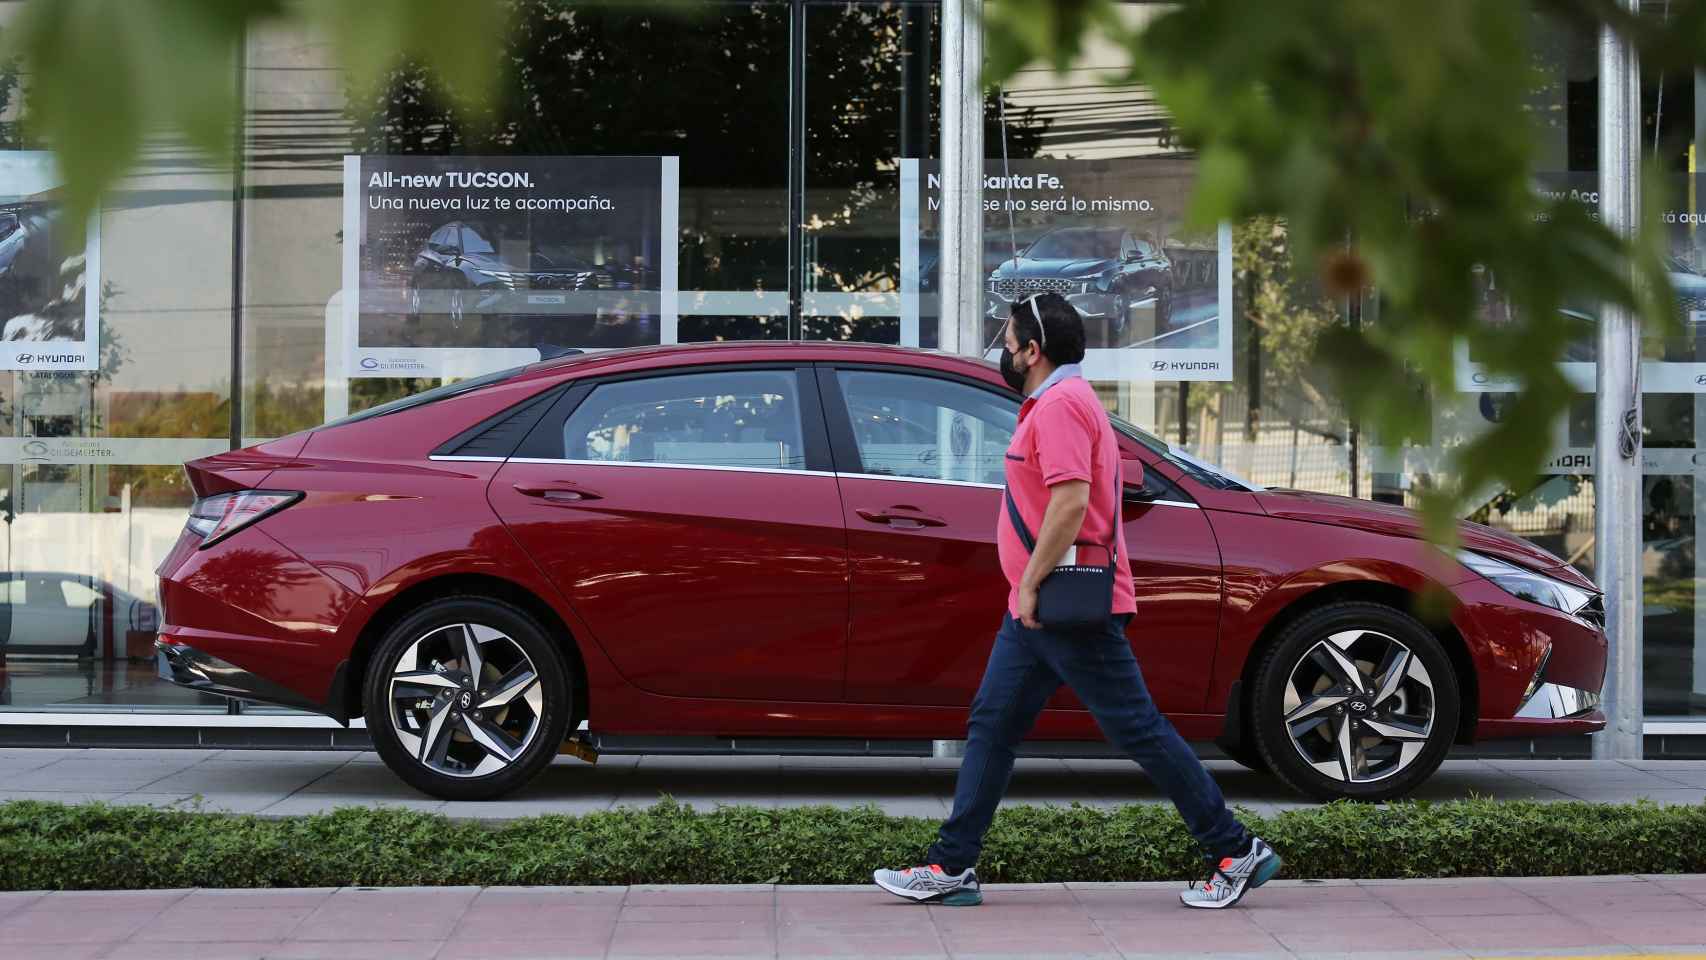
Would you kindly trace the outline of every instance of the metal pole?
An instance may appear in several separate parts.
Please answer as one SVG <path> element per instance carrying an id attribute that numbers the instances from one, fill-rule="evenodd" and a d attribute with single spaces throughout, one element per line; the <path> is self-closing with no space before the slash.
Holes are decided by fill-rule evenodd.
<path id="1" fill-rule="evenodd" d="M 941 113 L 940 307 L 938 321 L 938 348 L 951 353 L 978 353 L 981 349 L 981 320 L 983 308 L 982 231 L 983 142 L 982 41 L 982 0 L 945 0 L 942 6 Z M 933 740 L 932 757 L 953 758 L 965 755 L 962 740 Z"/>
<path id="2" fill-rule="evenodd" d="M 1640 445 L 1639 317 L 1625 307 L 1607 303 L 1602 309 L 1598 333 L 1597 395 L 1595 425 L 1596 530 L 1596 578 L 1604 591 L 1610 648 L 1603 707 L 1609 721 L 1605 730 L 1594 737 L 1593 756 L 1603 759 L 1640 759 L 1643 751 L 1642 612 L 1641 530 L 1642 526 L 1642 461 Z M 1640 78 L 1636 53 L 1627 40 L 1609 28 L 1602 28 L 1599 53 L 1599 130 L 1600 214 L 1607 226 L 1626 237 L 1633 237 L 1639 217 L 1640 121 Z M 1622 0 L 1634 13 L 1640 0 Z"/>
<path id="3" fill-rule="evenodd" d="M 982 60 L 982 0 L 945 0 L 942 9 L 941 111 L 940 272 L 939 348 L 947 352 L 974 353 L 981 351 L 981 318 L 983 310 L 982 225 L 984 103 L 981 78 Z"/>

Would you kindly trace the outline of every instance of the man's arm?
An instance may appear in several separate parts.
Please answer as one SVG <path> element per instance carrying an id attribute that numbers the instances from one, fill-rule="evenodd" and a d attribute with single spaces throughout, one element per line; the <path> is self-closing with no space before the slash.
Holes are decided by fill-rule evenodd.
<path id="1" fill-rule="evenodd" d="M 1035 629 L 1042 626 L 1036 618 L 1037 594 L 1042 582 L 1062 560 L 1080 532 L 1087 510 L 1090 494 L 1090 482 L 1083 480 L 1065 480 L 1050 487 L 1050 497 L 1041 527 L 1036 537 L 1036 544 L 1021 580 L 1018 601 L 1020 620 L 1025 626 Z"/>

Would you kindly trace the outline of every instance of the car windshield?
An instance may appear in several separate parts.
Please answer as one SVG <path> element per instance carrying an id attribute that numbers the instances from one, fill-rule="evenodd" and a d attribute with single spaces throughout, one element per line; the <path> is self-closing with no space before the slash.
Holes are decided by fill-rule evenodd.
<path id="1" fill-rule="evenodd" d="M 1181 448 L 1152 435 L 1119 417 L 1110 415 L 1110 420 L 1118 432 L 1141 445 L 1198 482 L 1215 489 L 1257 492 L 1266 488 L 1197 458 Z"/>
<path id="2" fill-rule="evenodd" d="M 334 427 L 367 420 L 436 402 L 466 393 L 488 385 L 506 380 L 527 368 L 523 365 L 447 384 L 373 407 L 325 424 L 324 427 Z"/>
<path id="3" fill-rule="evenodd" d="M 1044 236 L 1036 241 L 1025 253 L 1029 259 L 1118 259 L 1122 230 L 1062 230 Z"/>

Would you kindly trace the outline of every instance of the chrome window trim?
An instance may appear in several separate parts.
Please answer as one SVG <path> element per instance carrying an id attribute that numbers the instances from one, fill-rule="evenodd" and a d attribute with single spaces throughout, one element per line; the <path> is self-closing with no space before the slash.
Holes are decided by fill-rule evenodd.
<path id="1" fill-rule="evenodd" d="M 435 455 L 428 459 L 435 461 L 464 462 L 508 462 L 549 465 L 681 469 L 843 478 L 931 484 L 982 489 L 1003 490 L 1005 485 L 946 479 L 848 472 L 815 471 L 803 469 L 653 462 L 582 460 L 547 458 L 511 458 L 474 456 Z M 1141 502 L 1151 505 L 1201 509 L 1200 505 L 1193 502 L 1159 499 Z"/>
<path id="2" fill-rule="evenodd" d="M 835 473 L 828 471 L 816 471 L 803 468 L 781 468 L 640 461 L 615 461 L 549 458 L 517 458 L 510 458 L 510 462 L 527 464 L 641 468 L 676 469 L 745 473 L 778 474 L 790 476 L 805 476 L 834 477 Z"/>

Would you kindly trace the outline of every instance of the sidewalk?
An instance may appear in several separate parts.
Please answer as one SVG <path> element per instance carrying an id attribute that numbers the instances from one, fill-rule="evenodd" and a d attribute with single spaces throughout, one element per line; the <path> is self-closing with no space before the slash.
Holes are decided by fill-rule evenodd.
<path id="1" fill-rule="evenodd" d="M 548 957 L 976 957 L 980 958 L 1337 957 L 1398 958 L 1627 955 L 1642 951 L 1674 956 L 1706 954 L 1706 876 L 1349 882 L 1274 881 L 1232 911 L 1188 911 L 1176 903 L 1177 883 L 988 886 L 984 907 L 926 907 L 905 903 L 867 887 L 440 888 L 168 891 L 0 894 L 0 954 L 11 960 L 210 960 L 410 958 L 414 960 L 524 960 Z"/>
<path id="2" fill-rule="evenodd" d="M 386 804 L 443 813 L 454 817 L 495 820 L 550 813 L 578 814 L 624 806 L 649 806 L 665 793 L 701 809 L 737 804 L 764 807 L 874 803 L 891 814 L 941 818 L 948 814 L 958 761 L 914 758 L 733 756 L 610 756 L 593 766 L 562 757 L 528 788 L 498 803 L 445 803 L 403 785 L 372 753 L 317 751 L 63 749 L 4 748 L 0 750 L 0 800 L 92 801 L 275 815 L 326 812 L 340 806 Z M 1432 800 L 1481 797 L 1551 801 L 1701 803 L 1706 800 L 1706 761 L 1484 760 L 1450 761 L 1412 796 Z M 1133 763 L 1121 760 L 1019 760 L 1006 803 L 1112 806 L 1133 802 L 1161 802 L 1161 796 Z M 1223 760 L 1208 763 L 1230 802 L 1263 816 L 1310 804 L 1273 779 Z"/>

